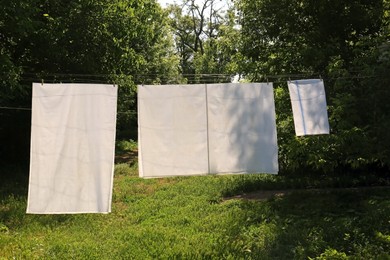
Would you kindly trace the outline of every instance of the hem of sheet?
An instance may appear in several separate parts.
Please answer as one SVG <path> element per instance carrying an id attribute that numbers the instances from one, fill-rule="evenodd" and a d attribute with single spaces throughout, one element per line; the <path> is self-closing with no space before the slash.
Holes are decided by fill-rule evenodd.
<path id="1" fill-rule="evenodd" d="M 112 158 L 112 168 L 111 177 L 110 190 L 108 200 L 108 207 L 109 211 L 106 213 L 110 213 L 111 212 L 112 202 L 113 187 L 114 179 L 115 161 L 115 145 L 116 135 L 116 131 L 113 131 L 113 136 L 114 144 Z M 117 102 L 115 103 L 114 118 L 114 126 L 116 126 L 117 122 Z M 112 86 L 115 88 L 116 88 L 116 92 L 118 92 L 118 87 L 115 85 Z M 117 97 L 117 94 L 116 95 Z"/>
<path id="2" fill-rule="evenodd" d="M 33 140 L 33 134 L 32 132 L 33 128 L 31 123 L 30 128 L 30 162 L 33 161 L 32 160 L 33 148 L 33 144 L 32 146 Z M 31 174 L 32 170 L 32 164 L 30 163 L 30 164 L 29 167 L 29 184 L 31 183 L 31 178 L 32 178 Z M 28 193 L 27 198 L 29 198 L 30 196 L 31 190 L 31 186 L 32 185 L 28 185 Z M 30 205 L 30 201 L 31 200 L 27 199 L 26 212 L 27 214 L 27 208 L 28 210 Z M 31 118 L 33 118 L 33 112 L 34 108 L 32 107 L 31 112 Z M 34 86 L 32 89 L 32 92 L 34 92 Z M 32 106 L 34 105 L 34 102 L 32 102 Z M 32 93 L 32 96 L 34 96 L 34 93 Z M 33 85 L 35 84 L 37 83 L 33 83 Z"/>
<path id="3" fill-rule="evenodd" d="M 139 177 L 143 178 L 144 173 L 143 168 L 143 164 L 142 149 L 142 145 L 141 128 L 142 128 L 141 121 L 141 116 L 139 115 L 140 111 L 140 101 L 139 103 L 140 97 L 139 99 L 140 88 L 143 86 L 138 86 L 137 91 L 137 98 L 138 100 L 137 105 L 137 109 L 138 113 L 137 114 L 138 134 L 138 165 Z"/>
<path id="4" fill-rule="evenodd" d="M 104 212 L 96 211 L 92 211 L 74 212 L 44 212 L 46 213 L 31 211 L 27 211 L 26 214 L 32 214 L 43 215 L 60 214 L 67 214 L 65 215 L 72 214 L 108 214 L 112 212 L 110 211 Z"/>
<path id="5" fill-rule="evenodd" d="M 238 172 L 232 171 L 221 172 L 215 173 L 211 172 L 197 173 L 190 173 L 184 174 L 186 173 L 180 174 L 160 175 L 156 175 L 140 176 L 138 177 L 146 179 L 151 178 L 155 178 L 174 177 L 179 177 L 194 176 L 198 176 L 217 175 L 238 174 L 278 174 L 278 170 L 271 170 L 269 171 L 264 171 L 260 172 L 256 171 L 236 171 Z"/>
<path id="6" fill-rule="evenodd" d="M 152 176 L 142 177 L 140 178 L 147 179 L 167 178 L 182 177 L 187 177 L 206 176 L 215 176 L 219 175 L 222 176 L 234 174 L 237 175 L 248 175 L 253 174 L 251 175 L 263 174 L 267 174 L 278 175 L 278 172 L 267 172 L 269 171 L 261 172 L 248 172 L 241 171 L 237 172 L 227 172 L 211 173 L 191 174 L 170 175 L 158 176 Z"/>
<path id="7" fill-rule="evenodd" d="M 210 149 L 209 132 L 209 119 L 208 96 L 208 91 L 207 84 L 204 84 L 205 88 L 205 100 L 206 118 L 206 126 L 207 144 L 207 160 L 208 160 L 207 164 L 208 166 L 208 170 L 207 175 L 210 174 Z"/>
<path id="8" fill-rule="evenodd" d="M 330 134 L 330 131 L 321 131 L 323 132 L 311 133 L 305 133 L 307 134 L 300 133 L 298 134 L 297 132 L 296 136 L 309 136 L 322 135 L 326 135 Z"/>

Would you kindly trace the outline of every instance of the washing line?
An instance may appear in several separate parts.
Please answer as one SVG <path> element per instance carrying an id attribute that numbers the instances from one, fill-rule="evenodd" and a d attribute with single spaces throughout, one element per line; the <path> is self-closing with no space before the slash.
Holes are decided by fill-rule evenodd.
<path id="1" fill-rule="evenodd" d="M 74 81 L 86 81 L 83 83 L 107 83 L 107 81 L 101 80 L 96 80 L 96 78 L 111 77 L 115 76 L 118 77 L 129 77 L 133 78 L 139 76 L 157 76 L 160 74 L 143 74 L 129 75 L 107 74 L 78 74 L 72 73 L 68 74 L 64 73 L 54 73 L 50 74 L 46 74 L 45 77 L 66 76 L 70 76 L 68 77 L 76 76 L 81 78 L 74 78 L 66 80 L 72 83 L 77 83 Z M 315 77 L 314 75 L 320 75 L 313 73 L 308 73 L 304 74 L 303 73 L 299 74 L 285 74 L 263 75 L 260 76 L 267 81 L 270 79 L 279 79 L 275 81 L 269 81 L 275 84 L 279 84 L 286 83 L 292 79 L 292 78 Z M 381 78 L 377 76 L 360 75 L 358 71 L 352 71 L 358 75 L 352 76 L 326 77 L 325 78 L 319 77 L 324 80 L 330 80 L 353 79 L 358 79 Z M 228 74 L 181 74 L 177 77 L 183 76 L 187 76 L 200 77 L 215 77 L 222 76 L 226 77 L 233 78 L 234 75 Z M 31 108 L 12 107 L 4 106 L 0 106 L 0 109 L 7 110 L 14 110 L 31 111 Z M 210 82 L 210 79 L 198 79 L 196 83 L 190 83 L 193 84 L 207 84 L 222 83 L 220 82 Z M 21 76 L 20 78 L 23 80 L 39 82 L 45 82 L 42 78 L 38 78 L 28 77 Z M 55 79 L 51 79 L 56 83 L 67 83 L 65 80 Z M 24 73 L 21 75 L 35 75 L 37 74 L 31 73 Z M 148 79 L 143 81 L 152 81 L 156 79 Z M 128 112 L 118 112 L 118 114 L 125 113 L 130 113 Z M 95 79 L 87 78 L 89 77 L 95 77 Z M 115 84 L 111 79 L 110 83 Z M 184 83 L 179 83 L 179 82 L 175 84 L 186 84 Z M 144 83 L 134 83 L 140 85 Z M 253 83 L 260 83 L 258 82 L 250 82 Z M 160 77 L 163 79 L 165 77 Z"/>
<path id="2" fill-rule="evenodd" d="M 13 107 L 0 107 L 0 109 L 9 110 L 21 110 L 28 111 L 30 110 L 31 112 L 31 108 L 27 108 Z"/>

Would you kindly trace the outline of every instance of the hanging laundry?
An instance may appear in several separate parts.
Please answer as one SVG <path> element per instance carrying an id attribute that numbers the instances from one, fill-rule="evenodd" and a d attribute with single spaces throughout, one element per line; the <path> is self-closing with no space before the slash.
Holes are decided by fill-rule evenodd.
<path id="1" fill-rule="evenodd" d="M 307 80 L 301 80 L 289 81 L 288 85 L 292 107 L 294 120 L 295 130 L 297 136 L 312 135 L 325 134 L 329 134 L 329 125 L 325 92 L 323 80 L 319 79 L 309 79 Z"/>
<path id="2" fill-rule="evenodd" d="M 276 128 L 274 95 L 272 83 L 248 83 L 246 84 L 217 84 L 207 85 L 208 102 L 209 138 L 210 173 L 265 173 L 278 174 L 278 153 Z"/>
<path id="3" fill-rule="evenodd" d="M 117 87 L 112 85 L 80 84 L 47 84 L 33 83 L 32 110 L 30 172 L 27 213 L 40 214 L 95 213 L 107 213 L 111 211 L 115 141 L 117 97 Z"/>
<path id="4" fill-rule="evenodd" d="M 189 175 L 198 175 L 224 173 L 278 173 L 276 128 L 275 119 L 275 110 L 272 84 L 257 84 L 166 85 L 162 86 L 138 86 L 139 167 L 140 177 L 159 177 Z"/>
<path id="5" fill-rule="evenodd" d="M 205 85 L 147 85 L 138 87 L 138 132 L 139 136 L 138 140 L 139 172 L 140 177 L 155 177 L 204 174 L 208 172 L 207 122 L 206 105 Z"/>

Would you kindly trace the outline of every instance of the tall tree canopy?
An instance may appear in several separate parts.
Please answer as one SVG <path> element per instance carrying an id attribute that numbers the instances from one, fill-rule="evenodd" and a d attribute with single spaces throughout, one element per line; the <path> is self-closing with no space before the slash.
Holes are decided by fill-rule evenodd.
<path id="1" fill-rule="evenodd" d="M 389 1 L 377 0 L 373 1 L 323 0 L 318 1 L 310 0 L 295 1 L 281 0 L 241 0 L 237 1 L 240 10 L 242 46 L 241 50 L 245 57 L 242 69 L 247 78 L 254 80 L 263 80 L 267 78 L 278 82 L 294 78 L 323 77 L 325 81 L 332 130 L 330 136 L 299 138 L 293 138 L 293 128 L 286 84 L 280 84 L 276 91 L 281 166 L 291 169 L 295 169 L 304 167 L 331 170 L 342 167 L 379 166 L 390 165 L 390 136 L 384 125 L 388 126 L 390 108 L 383 99 L 390 98 L 389 75 L 383 72 L 390 70 L 389 55 Z"/>
<path id="2" fill-rule="evenodd" d="M 174 54 L 174 48 L 167 22 L 167 17 L 158 3 L 154 0 L 65 0 L 47 0 L 37 3 L 31 0 L 1 0 L 0 21 L 0 66 L 1 70 L 0 93 L 0 107 L 29 107 L 31 96 L 31 82 L 43 79 L 47 82 L 113 82 L 120 84 L 118 108 L 118 130 L 129 128 L 131 121 L 136 128 L 135 116 L 135 83 L 165 82 L 178 76 L 178 59 Z M 0 135 L 3 144 L 0 153 L 11 155 L 10 147 L 23 147 L 16 150 L 28 151 L 19 141 L 28 145 L 29 112 L 1 109 Z M 21 132 L 17 135 L 14 130 L 19 128 Z"/>
<path id="3" fill-rule="evenodd" d="M 180 58 L 180 70 L 187 79 L 189 83 L 202 82 L 209 82 L 230 81 L 230 74 L 233 74 L 234 60 L 238 48 L 236 38 L 240 32 L 235 27 L 235 13 L 233 8 L 228 1 L 206 0 L 202 1 L 184 0 L 180 3 L 171 5 L 167 8 L 170 18 L 170 24 L 173 30 L 176 48 L 178 54 Z"/>
<path id="4" fill-rule="evenodd" d="M 155 0 L 45 0 L 38 3 L 32 0 L 0 0 L 0 107 L 30 107 L 31 97 L 31 82 L 43 79 L 47 82 L 114 82 L 120 85 L 118 108 L 118 134 L 122 135 L 132 124 L 136 130 L 136 106 L 135 83 L 212 82 L 230 81 L 233 75 L 242 75 L 248 80 L 256 81 L 269 80 L 275 82 L 280 161 L 281 170 L 312 169 L 331 171 L 338 168 L 385 167 L 390 166 L 390 106 L 388 100 L 390 96 L 390 53 L 390 0 L 302 0 L 298 1 L 280 0 L 240 0 L 230 1 L 204 0 L 200 2 L 192 0 L 183 0 L 163 10 Z M 288 79 L 306 78 L 323 76 L 325 83 L 329 108 L 331 135 L 325 136 L 295 138 L 294 133 L 291 108 L 286 83 Z M 6 154 L 12 157 L 28 156 L 29 122 L 29 111 L 0 109 L 0 154 L 2 159 L 7 160 Z"/>

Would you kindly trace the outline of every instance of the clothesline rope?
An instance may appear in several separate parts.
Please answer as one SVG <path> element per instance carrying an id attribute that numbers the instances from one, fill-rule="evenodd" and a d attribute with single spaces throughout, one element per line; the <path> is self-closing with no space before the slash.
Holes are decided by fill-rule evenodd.
<path id="1" fill-rule="evenodd" d="M 0 109 L 9 110 L 26 110 L 29 111 L 27 110 L 31 111 L 31 108 L 27 108 L 13 107 L 0 107 Z"/>
<path id="2" fill-rule="evenodd" d="M 33 110 L 31 108 L 19 107 L 0 107 L 0 109 L 7 110 L 16 110 L 29 111 Z M 125 112 L 117 112 L 117 114 L 135 114 L 138 112 L 134 111 L 129 111 Z"/>
<path id="3" fill-rule="evenodd" d="M 55 79 L 45 79 L 44 82 L 49 83 L 107 83 L 118 84 L 118 82 L 113 80 L 95 80 L 84 78 L 77 78 L 65 79 L 63 78 L 59 79 L 53 78 Z M 150 84 L 162 85 L 173 84 L 187 84 L 183 82 L 180 82 L 180 78 L 175 79 L 167 78 L 162 78 L 155 79 L 147 79 L 140 81 L 136 79 L 134 83 L 137 85 Z M 225 83 L 231 83 L 234 77 L 230 77 L 228 78 L 214 78 L 214 83 L 212 78 L 188 78 L 192 82 L 188 84 L 202 84 Z M 281 77 L 277 78 L 276 76 L 274 77 L 262 78 L 264 79 L 260 81 L 251 81 L 251 83 L 260 83 L 266 81 L 271 82 L 275 84 L 279 84 L 286 83 L 296 77 L 285 77 L 284 79 Z M 358 79 L 362 79 L 383 78 L 379 76 L 345 76 L 343 77 L 322 77 L 323 80 L 337 80 Z M 22 80 L 30 82 L 39 82 L 43 79 L 39 78 L 29 78 L 21 77 Z M 306 77 L 300 77 L 303 78 L 308 78 Z M 271 80 L 276 79 L 278 80 Z"/>
<path id="4" fill-rule="evenodd" d="M 71 73 L 41 73 L 26 72 L 21 74 L 21 79 L 37 81 L 46 80 L 60 82 L 61 80 L 74 81 L 78 80 L 83 81 L 83 80 L 92 82 L 97 81 L 117 81 L 125 78 L 129 78 L 135 80 L 137 84 L 142 84 L 142 81 L 148 81 L 152 82 L 158 80 L 156 79 L 174 81 L 189 77 L 190 80 L 207 81 L 211 78 L 222 79 L 231 79 L 235 77 L 242 77 L 242 74 L 211 73 L 205 74 L 190 74 L 186 73 L 177 75 L 165 76 L 158 73 L 149 73 L 129 75 L 130 74 L 93 74 Z M 251 74 L 258 78 L 261 78 L 265 80 L 270 79 L 286 79 L 308 77 L 313 77 L 322 78 L 322 73 L 314 72 L 296 73 L 274 74 L 264 74 L 257 72 Z M 349 79 L 372 78 L 378 77 L 379 76 L 365 75 L 364 71 L 356 71 L 353 70 L 349 71 L 341 71 L 339 76 L 327 76 L 322 79 Z M 354 75 L 345 76 L 341 75 L 346 72 Z M 211 83 L 209 82 L 201 82 L 204 83 Z M 273 83 L 279 83 L 274 81 Z"/>
<path id="5" fill-rule="evenodd" d="M 52 76 L 52 77 L 57 76 L 77 76 L 82 78 L 73 78 L 69 80 L 53 79 L 51 81 L 59 84 L 63 83 L 67 83 L 67 81 L 71 81 L 73 83 L 81 83 L 78 81 L 83 81 L 86 83 L 107 83 L 107 80 L 99 80 L 88 78 L 86 77 L 92 77 L 99 78 L 97 77 L 121 76 L 121 75 L 107 74 L 76 74 L 56 73 L 51 74 L 46 74 L 47 77 Z M 263 75 L 262 76 L 265 80 L 272 79 L 280 79 L 284 78 L 285 80 L 272 81 L 272 83 L 277 84 L 288 83 L 292 78 L 299 77 L 307 77 L 312 76 L 317 74 L 313 73 L 309 73 L 303 74 L 287 74 Z M 375 76 L 361 75 L 356 71 L 351 71 L 348 73 L 357 73 L 357 75 L 353 76 L 327 77 L 318 77 L 324 80 L 328 80 L 357 79 L 380 78 L 381 77 Z M 230 74 L 181 74 L 178 76 L 192 76 L 196 77 L 201 76 L 207 77 L 212 76 L 222 76 L 229 77 L 230 80 L 234 77 Z M 19 107 L 0 106 L 0 109 L 7 110 L 18 110 L 31 111 L 31 108 Z M 40 78 L 27 77 L 21 76 L 20 79 L 33 82 L 46 82 Z M 196 83 L 203 84 L 214 84 L 208 79 L 198 79 Z M 159 74 L 138 74 L 134 76 L 156 76 Z M 36 75 L 36 73 L 23 73 L 23 75 Z M 122 76 L 129 77 L 135 77 L 130 75 L 124 75 Z M 144 84 L 142 82 L 140 83 L 134 83 L 138 85 Z M 153 81 L 151 78 L 144 81 Z M 127 112 L 118 112 L 118 114 L 125 113 L 129 113 Z M 219 83 L 218 81 L 213 83 Z M 250 83 L 256 83 L 255 81 Z"/>

